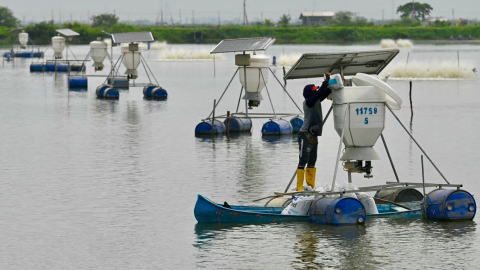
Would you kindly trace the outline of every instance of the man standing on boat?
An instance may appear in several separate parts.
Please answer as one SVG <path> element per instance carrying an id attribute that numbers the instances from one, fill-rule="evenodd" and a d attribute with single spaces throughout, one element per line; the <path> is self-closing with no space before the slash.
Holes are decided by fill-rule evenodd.
<path id="1" fill-rule="evenodd" d="M 328 84 L 330 77 L 330 73 L 326 72 L 324 81 L 320 87 L 313 84 L 306 85 L 303 91 L 303 95 L 305 99 L 303 103 L 304 117 L 304 123 L 300 130 L 298 135 L 299 149 L 299 162 L 297 170 L 297 191 L 303 191 L 304 189 L 303 183 L 305 178 L 306 178 L 307 185 L 313 188 L 315 187 L 315 182 L 316 170 L 315 165 L 317 157 L 318 136 L 322 134 L 323 119 L 321 103 L 332 91 L 328 88 Z"/>

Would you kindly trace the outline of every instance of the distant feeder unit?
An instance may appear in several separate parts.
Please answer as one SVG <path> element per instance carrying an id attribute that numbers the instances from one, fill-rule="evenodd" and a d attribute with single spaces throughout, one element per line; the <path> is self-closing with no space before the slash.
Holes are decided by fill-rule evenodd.
<path id="1" fill-rule="evenodd" d="M 21 48 L 24 49 L 28 46 L 27 45 L 29 37 L 28 33 L 24 32 L 24 30 L 23 29 L 21 33 L 19 33 L 18 38 L 19 43 Z"/>
<path id="2" fill-rule="evenodd" d="M 104 68 L 103 62 L 105 59 L 107 55 L 107 47 L 108 47 L 107 43 L 98 39 L 97 41 L 93 41 L 90 43 L 91 57 L 94 62 L 93 66 L 94 66 L 95 71 L 100 71 Z"/>
<path id="3" fill-rule="evenodd" d="M 62 59 L 63 50 L 65 49 L 65 38 L 61 36 L 55 36 L 53 37 L 52 38 L 52 47 L 54 51 L 54 55 L 55 59 Z"/>
<path id="4" fill-rule="evenodd" d="M 261 92 L 265 86 L 268 81 L 269 61 L 269 57 L 265 55 L 258 55 L 240 54 L 236 56 L 236 65 L 240 67 L 239 70 L 239 78 L 242 85 L 246 91 L 246 95 L 242 98 L 248 100 L 249 109 L 252 109 L 252 107 L 258 107 L 263 99 Z M 246 67 L 246 73 L 244 70 Z M 246 80 L 245 77 L 245 72 L 246 74 Z"/>
<path id="5" fill-rule="evenodd" d="M 144 97 L 149 98 L 157 98 L 166 99 L 168 96 L 167 91 L 160 86 L 156 85 L 148 85 L 144 87 L 143 91 Z"/>
<path id="6" fill-rule="evenodd" d="M 96 92 L 97 97 L 102 98 L 114 99 L 118 99 L 119 98 L 119 94 L 118 90 L 114 89 L 113 89 L 111 85 L 104 84 L 97 87 Z"/>
<path id="7" fill-rule="evenodd" d="M 293 132 L 293 128 L 290 122 L 284 119 L 271 119 L 271 120 L 264 124 L 261 131 L 263 136 L 264 135 L 283 135 L 290 134 Z"/>
<path id="8" fill-rule="evenodd" d="M 224 123 L 218 120 L 215 120 L 213 130 L 212 132 L 212 122 L 211 120 L 209 121 L 203 121 L 196 126 L 195 130 L 195 134 L 198 135 L 208 135 L 213 133 L 214 134 L 221 134 L 225 133 L 226 129 Z"/>
<path id="9" fill-rule="evenodd" d="M 137 67 L 138 67 L 141 62 L 141 53 L 139 52 L 139 48 L 138 44 L 134 43 L 131 43 L 126 46 L 122 46 L 121 49 L 122 54 L 123 52 L 123 58 L 122 62 L 123 64 L 127 69 L 124 74 L 127 74 L 128 79 L 136 79 L 138 75 Z"/>

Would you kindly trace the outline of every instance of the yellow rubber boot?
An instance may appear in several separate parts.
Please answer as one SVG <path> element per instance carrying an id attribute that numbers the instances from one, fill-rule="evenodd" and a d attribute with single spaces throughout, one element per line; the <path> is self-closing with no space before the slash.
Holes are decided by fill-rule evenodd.
<path id="1" fill-rule="evenodd" d="M 306 179 L 307 185 L 312 187 L 313 189 L 315 186 L 316 172 L 316 168 L 312 168 L 308 167 L 306 169 Z"/>
<path id="2" fill-rule="evenodd" d="M 297 169 L 297 191 L 303 191 L 304 189 L 303 183 L 304 183 L 305 170 L 303 169 Z"/>

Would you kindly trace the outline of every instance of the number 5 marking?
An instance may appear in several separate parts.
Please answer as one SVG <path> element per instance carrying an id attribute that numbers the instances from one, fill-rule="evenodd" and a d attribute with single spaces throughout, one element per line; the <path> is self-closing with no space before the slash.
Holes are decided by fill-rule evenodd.
<path id="1" fill-rule="evenodd" d="M 363 123 L 368 124 L 368 118 L 365 118 L 365 122 Z"/>

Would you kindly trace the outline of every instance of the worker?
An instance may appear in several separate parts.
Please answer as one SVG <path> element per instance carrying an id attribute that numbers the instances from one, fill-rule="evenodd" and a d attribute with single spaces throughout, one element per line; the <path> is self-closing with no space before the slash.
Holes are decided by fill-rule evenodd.
<path id="1" fill-rule="evenodd" d="M 316 86 L 313 84 L 306 85 L 303 91 L 303 95 L 305 99 L 303 103 L 304 117 L 304 123 L 301 128 L 298 135 L 299 151 L 299 162 L 297 170 L 297 191 L 303 191 L 304 189 L 303 183 L 306 177 L 307 186 L 309 186 L 313 189 L 315 185 L 316 170 L 315 165 L 317 157 L 318 136 L 321 136 L 322 132 L 323 120 L 321 102 L 332 92 L 328 87 L 328 83 L 330 79 L 330 72 L 325 72 L 325 79 L 321 86 Z"/>

